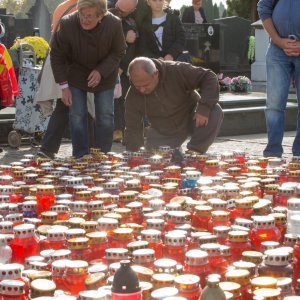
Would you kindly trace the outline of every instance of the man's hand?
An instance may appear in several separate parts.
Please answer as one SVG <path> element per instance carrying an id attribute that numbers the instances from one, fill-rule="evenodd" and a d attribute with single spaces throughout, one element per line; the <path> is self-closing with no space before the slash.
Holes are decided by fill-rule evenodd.
<path id="1" fill-rule="evenodd" d="M 195 125 L 198 129 L 198 127 L 206 126 L 208 123 L 208 117 L 203 116 L 200 114 L 196 112 L 194 116 L 195 124 Z"/>
<path id="2" fill-rule="evenodd" d="M 69 107 L 70 106 L 72 105 L 72 95 L 69 87 L 68 87 L 62 90 L 62 99 L 61 99 L 64 104 Z"/>
<path id="3" fill-rule="evenodd" d="M 284 51 L 286 55 L 291 56 L 298 56 L 300 52 L 299 49 L 299 44 L 298 46 L 296 45 L 300 42 L 294 39 L 290 38 L 281 38 L 276 29 L 273 22 L 271 17 L 263 21 L 263 25 L 265 29 L 269 35 L 273 43 Z M 294 49 L 298 47 L 298 50 Z"/>
<path id="4" fill-rule="evenodd" d="M 288 41 L 290 41 L 287 46 L 287 47 L 283 49 L 286 55 L 291 56 L 299 56 L 300 54 L 300 41 L 290 40 Z"/>
<path id="5" fill-rule="evenodd" d="M 168 54 L 164 56 L 164 60 L 167 61 L 174 61 L 174 59 L 172 55 L 170 54 Z"/>
<path id="6" fill-rule="evenodd" d="M 278 38 L 274 40 L 271 40 L 279 47 L 284 51 L 287 56 L 299 56 L 300 54 L 300 41 L 292 40 L 294 39 L 284 38 Z"/>
<path id="7" fill-rule="evenodd" d="M 280 48 L 283 49 L 289 48 L 290 47 L 290 43 L 294 43 L 295 41 L 292 40 L 287 38 L 282 38 L 278 36 L 279 37 L 277 37 L 273 39 L 272 38 L 272 42 Z"/>
<path id="8" fill-rule="evenodd" d="M 126 35 L 126 42 L 130 44 L 135 42 L 136 38 L 136 32 L 133 30 L 129 30 Z"/>
<path id="9" fill-rule="evenodd" d="M 88 79 L 88 87 L 92 87 L 93 88 L 100 84 L 101 79 L 101 75 L 97 70 L 93 70 L 89 75 L 87 81 Z"/>

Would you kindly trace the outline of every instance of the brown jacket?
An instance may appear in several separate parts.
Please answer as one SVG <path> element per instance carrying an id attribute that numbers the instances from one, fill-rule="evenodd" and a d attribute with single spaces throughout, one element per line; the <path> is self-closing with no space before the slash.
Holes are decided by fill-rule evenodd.
<path id="1" fill-rule="evenodd" d="M 111 89 L 115 86 L 119 63 L 125 53 L 126 45 L 123 33 L 120 19 L 109 13 L 101 21 L 93 30 L 84 30 L 79 23 L 78 11 L 64 17 L 60 23 L 60 29 L 55 34 L 51 46 L 50 58 L 54 76 L 57 83 L 61 83 L 67 81 L 70 85 L 86 91 L 92 92 Z M 94 88 L 87 87 L 87 79 L 90 73 L 94 69 L 98 70 L 102 77 L 99 85 Z"/>
<path id="2" fill-rule="evenodd" d="M 125 142 L 127 150 L 134 151 L 138 150 L 143 144 L 143 117 L 146 116 L 150 122 L 150 126 L 163 135 L 168 136 L 180 135 L 188 132 L 188 123 L 194 110 L 204 116 L 209 116 L 211 110 L 219 100 L 219 86 L 216 74 L 211 70 L 193 66 L 187 63 L 166 61 L 153 59 L 159 72 L 159 83 L 155 90 L 149 95 L 141 95 L 132 85 L 127 93 L 125 105 Z M 200 93 L 195 92 L 198 88 Z"/>

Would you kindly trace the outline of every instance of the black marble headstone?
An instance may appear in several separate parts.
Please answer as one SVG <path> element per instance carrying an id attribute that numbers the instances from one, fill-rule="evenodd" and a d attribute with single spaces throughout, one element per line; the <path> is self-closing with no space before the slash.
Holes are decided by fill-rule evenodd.
<path id="1" fill-rule="evenodd" d="M 247 55 L 248 49 L 248 43 L 249 37 L 251 33 L 251 21 L 238 17 L 234 16 L 215 20 L 212 22 L 220 25 L 220 43 L 221 53 L 220 59 L 221 69 L 224 70 L 238 71 L 250 69 Z"/>
<path id="2" fill-rule="evenodd" d="M 185 41 L 186 50 L 188 50 L 192 57 L 192 63 L 203 67 L 212 69 L 214 72 L 219 73 L 220 69 L 220 52 L 219 37 L 220 29 L 218 24 L 212 24 L 208 23 L 204 24 L 198 24 L 184 23 L 185 35 L 186 43 Z"/>
<path id="3" fill-rule="evenodd" d="M 15 31 L 15 17 L 12 15 L 1 15 L 0 13 L 0 18 L 2 23 L 4 24 L 5 30 L 5 35 L 1 38 L 1 42 L 8 48 L 11 47 L 16 36 Z"/>
<path id="4" fill-rule="evenodd" d="M 30 36 L 33 35 L 33 31 L 32 20 L 30 19 L 17 19 L 12 15 L 1 15 L 0 13 L 0 18 L 5 27 L 5 34 L 3 38 L 2 36 L 1 42 L 8 48 L 9 48 L 13 45 L 14 41 L 17 37 L 21 37 L 22 38 L 26 36 Z"/>

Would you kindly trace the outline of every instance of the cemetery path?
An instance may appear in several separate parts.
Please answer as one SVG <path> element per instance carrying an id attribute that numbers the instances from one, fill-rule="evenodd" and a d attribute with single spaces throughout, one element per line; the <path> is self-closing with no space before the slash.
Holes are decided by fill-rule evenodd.
<path id="1" fill-rule="evenodd" d="M 254 134 L 250 135 L 230 136 L 218 137 L 213 145 L 209 149 L 210 152 L 220 153 L 239 149 L 245 151 L 247 155 L 254 156 L 261 156 L 264 148 L 266 146 L 267 140 L 266 134 Z M 14 161 L 18 161 L 22 159 L 25 154 L 34 154 L 38 151 L 38 147 L 33 147 L 27 144 L 22 144 L 19 149 L 13 149 L 8 146 L 3 146 L 3 151 L 0 155 L 0 164 L 8 164 Z M 285 133 L 283 144 L 284 150 L 284 157 L 289 158 L 292 156 L 291 150 L 293 141 L 295 135 L 295 131 L 290 131 Z M 58 155 L 60 157 L 67 157 L 71 156 L 72 152 L 72 146 L 70 141 L 65 141 L 61 146 Z M 112 151 L 120 153 L 126 149 L 119 143 L 113 143 Z M 182 148 L 185 149 L 185 143 Z"/>

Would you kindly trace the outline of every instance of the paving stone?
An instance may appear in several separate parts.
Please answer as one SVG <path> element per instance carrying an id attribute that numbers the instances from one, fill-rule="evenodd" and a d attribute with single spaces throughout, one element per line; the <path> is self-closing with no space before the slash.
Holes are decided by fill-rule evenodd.
<path id="1" fill-rule="evenodd" d="M 212 152 L 221 153 L 226 151 L 230 151 L 238 149 L 245 151 L 247 155 L 252 156 L 261 156 L 267 142 L 266 134 L 252 134 L 254 135 L 231 136 L 222 137 L 218 137 L 215 142 L 210 148 L 209 151 Z M 8 146 L 3 147 L 3 151 L 0 155 L 0 164 L 8 164 L 12 162 L 21 160 L 25 154 L 36 154 L 39 148 L 38 147 L 24 144 L 18 149 L 13 149 Z M 284 151 L 284 157 L 288 158 L 292 157 L 292 146 L 295 135 L 295 132 L 291 131 L 292 132 L 286 132 L 283 143 Z M 62 143 L 58 156 L 61 157 L 70 157 L 72 154 L 72 147 L 70 141 Z M 124 146 L 120 143 L 113 143 L 112 151 L 119 153 L 123 152 L 125 150 Z"/>

